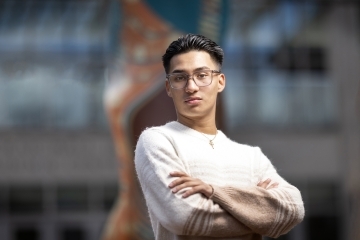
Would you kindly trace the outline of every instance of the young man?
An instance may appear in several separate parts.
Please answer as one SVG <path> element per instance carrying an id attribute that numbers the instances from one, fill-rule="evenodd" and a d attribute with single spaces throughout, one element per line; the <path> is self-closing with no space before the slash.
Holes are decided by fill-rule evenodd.
<path id="1" fill-rule="evenodd" d="M 286 233 L 304 218 L 304 209 L 300 191 L 280 177 L 269 160 L 258 147 L 252 147 L 234 142 L 227 138 L 224 133 L 217 129 L 215 121 L 215 114 L 217 94 L 225 89 L 225 75 L 220 71 L 223 60 L 223 51 L 215 42 L 202 36 L 189 34 L 171 43 L 163 57 L 163 64 L 167 75 L 165 85 L 167 93 L 173 100 L 177 114 L 177 120 L 162 126 L 149 128 L 143 131 L 138 141 L 135 153 L 135 166 L 148 208 L 155 238 L 160 240 L 201 239 L 226 239 L 261 240 L 263 235 L 275 238 Z"/>

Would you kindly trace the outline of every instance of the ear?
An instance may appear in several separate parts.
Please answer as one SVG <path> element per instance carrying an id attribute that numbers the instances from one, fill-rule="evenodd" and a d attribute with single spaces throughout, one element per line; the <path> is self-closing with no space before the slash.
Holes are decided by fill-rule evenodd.
<path id="1" fill-rule="evenodd" d="M 222 92 L 225 88 L 226 82 L 226 78 L 224 74 L 222 72 L 220 75 L 219 73 L 218 80 L 218 92 Z"/>
<path id="2" fill-rule="evenodd" d="M 165 82 L 165 86 L 167 94 L 169 97 L 172 97 L 171 91 L 171 87 L 169 83 L 170 82 L 166 80 Z"/>

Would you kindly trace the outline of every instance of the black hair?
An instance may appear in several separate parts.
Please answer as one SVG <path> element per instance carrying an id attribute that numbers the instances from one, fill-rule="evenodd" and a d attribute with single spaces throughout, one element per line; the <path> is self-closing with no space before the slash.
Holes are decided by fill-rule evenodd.
<path id="1" fill-rule="evenodd" d="M 190 34 L 186 34 L 185 36 L 181 36 L 170 44 L 165 53 L 162 57 L 163 65 L 166 72 L 168 75 L 170 66 L 170 61 L 175 55 L 188 52 L 192 50 L 203 51 L 209 53 L 211 57 L 219 66 L 221 68 L 223 61 L 224 53 L 221 47 L 216 43 L 210 39 L 204 36 L 200 35 Z"/>

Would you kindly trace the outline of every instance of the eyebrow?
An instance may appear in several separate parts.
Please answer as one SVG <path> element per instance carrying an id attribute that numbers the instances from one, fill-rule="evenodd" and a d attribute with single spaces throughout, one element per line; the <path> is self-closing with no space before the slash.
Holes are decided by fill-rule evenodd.
<path id="1" fill-rule="evenodd" d="M 203 70 L 208 70 L 211 68 L 204 66 L 202 67 L 200 67 L 193 70 L 193 72 L 195 72 Z M 171 74 L 178 73 L 186 73 L 188 72 L 182 69 L 177 69 L 173 71 L 172 70 Z"/>

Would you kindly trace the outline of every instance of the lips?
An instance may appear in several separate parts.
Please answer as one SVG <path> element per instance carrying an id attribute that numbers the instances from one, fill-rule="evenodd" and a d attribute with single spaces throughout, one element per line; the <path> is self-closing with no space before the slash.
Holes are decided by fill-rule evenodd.
<path id="1" fill-rule="evenodd" d="M 190 98 L 186 98 L 185 101 L 186 103 L 191 104 L 195 104 L 199 103 L 202 99 L 199 97 L 188 97 Z"/>

